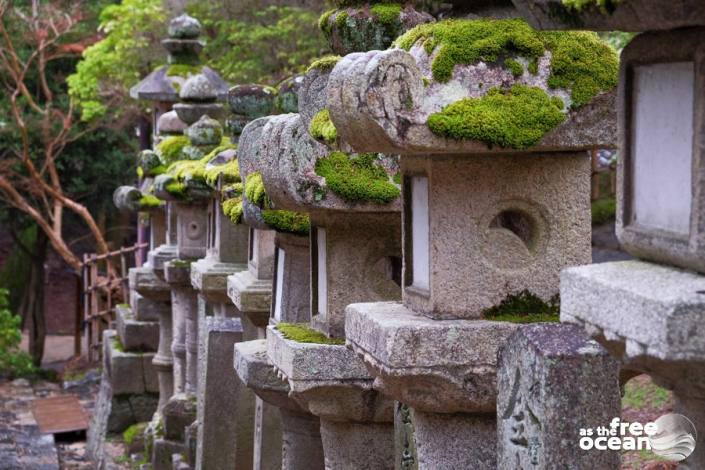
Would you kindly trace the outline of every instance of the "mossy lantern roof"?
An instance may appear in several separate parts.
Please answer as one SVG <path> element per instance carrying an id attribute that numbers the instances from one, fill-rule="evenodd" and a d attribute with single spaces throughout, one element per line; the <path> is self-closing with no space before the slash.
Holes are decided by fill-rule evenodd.
<path id="1" fill-rule="evenodd" d="M 398 38 L 390 50 L 370 52 L 342 59 L 332 70 L 328 87 L 328 114 L 340 137 L 358 151 L 409 154 L 477 154 L 574 151 L 614 147 L 616 131 L 616 92 L 619 64 L 617 52 L 594 33 L 574 31 L 545 32 L 535 30 L 522 19 L 453 19 L 417 26 Z M 396 80 L 386 79 L 391 72 Z"/>

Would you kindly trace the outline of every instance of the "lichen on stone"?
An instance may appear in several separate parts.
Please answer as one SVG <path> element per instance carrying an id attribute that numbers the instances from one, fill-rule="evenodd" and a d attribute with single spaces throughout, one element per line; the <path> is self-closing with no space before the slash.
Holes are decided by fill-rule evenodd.
<path id="1" fill-rule="evenodd" d="M 280 232 L 289 233 L 297 235 L 308 235 L 310 228 L 310 219 L 308 214 L 284 210 L 279 210 L 267 209 L 262 211 L 262 217 L 266 224 L 275 230 Z"/>
<path id="2" fill-rule="evenodd" d="M 503 321 L 515 323 L 554 322 L 559 321 L 560 303 L 558 293 L 547 302 L 536 295 L 527 290 L 523 290 L 517 294 L 510 294 L 496 306 L 482 310 L 482 316 L 486 319 L 496 321 Z"/>
<path id="3" fill-rule="evenodd" d="M 397 38 L 394 45 L 407 51 L 417 44 L 421 44 L 428 55 L 433 57 L 431 67 L 433 78 L 439 82 L 446 82 L 451 79 L 456 65 L 472 65 L 481 61 L 490 64 L 504 62 L 505 66 L 516 75 L 518 68 L 507 59 L 515 60 L 521 56 L 529 62 L 529 71 L 534 74 L 538 73 L 538 59 L 550 52 L 551 61 L 548 82 L 549 88 L 563 88 L 571 93 L 571 108 L 578 108 L 586 104 L 598 93 L 611 90 L 617 85 L 619 64 L 616 52 L 595 33 L 570 31 L 544 32 L 535 31 L 522 19 L 483 19 L 469 20 L 451 19 L 433 23 L 419 25 Z"/>
<path id="4" fill-rule="evenodd" d="M 400 189 L 390 181 L 390 176 L 378 161 L 378 154 L 374 153 L 352 154 L 336 151 L 324 158 L 317 160 L 315 167 L 315 173 L 325 179 L 327 187 L 344 200 L 352 202 L 363 202 L 367 201 L 382 204 L 390 203 L 400 196 Z"/>
<path id="5" fill-rule="evenodd" d="M 562 111 L 562 100 L 554 100 L 541 88 L 516 84 L 506 91 L 496 88 L 492 89 L 485 95 L 478 98 L 465 98 L 448 105 L 441 111 L 428 117 L 427 124 L 433 133 L 458 140 L 468 139 L 481 141 L 491 146 L 496 145 L 505 148 L 524 149 L 536 144 L 546 133 L 565 120 L 565 115 Z"/>
<path id="6" fill-rule="evenodd" d="M 252 172 L 247 177 L 244 186 L 244 192 L 249 202 L 262 208 L 265 201 L 266 193 L 261 173 L 257 172 Z"/>
<path id="7" fill-rule="evenodd" d="M 276 325 L 276 329 L 281 332 L 284 338 L 301 343 L 333 345 L 345 345 L 345 339 L 331 338 L 328 337 L 323 333 L 312 328 L 306 324 L 284 323 L 280 323 Z"/>
<path id="8" fill-rule="evenodd" d="M 184 147 L 190 144 L 189 140 L 186 136 L 180 135 L 182 136 L 171 136 L 167 137 L 157 144 L 156 149 L 155 149 L 162 162 L 167 165 L 183 158 L 182 152 Z"/>
<path id="9" fill-rule="evenodd" d="M 307 73 L 313 70 L 332 70 L 335 66 L 341 59 L 341 56 L 337 55 L 329 55 L 318 59 L 311 63 L 307 69 Z"/>
<path id="10" fill-rule="evenodd" d="M 309 127 L 309 131 L 312 137 L 327 144 L 333 144 L 337 138 L 337 130 L 330 118 L 328 109 L 324 108 L 315 115 L 312 119 Z"/>

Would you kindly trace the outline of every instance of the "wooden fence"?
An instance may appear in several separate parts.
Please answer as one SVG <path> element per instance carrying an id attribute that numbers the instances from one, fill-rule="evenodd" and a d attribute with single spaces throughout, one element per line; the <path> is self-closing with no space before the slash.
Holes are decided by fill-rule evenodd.
<path id="1" fill-rule="evenodd" d="M 123 247 L 116 251 L 103 254 L 85 254 L 83 258 L 81 281 L 81 300 L 77 315 L 74 347 L 76 356 L 80 356 L 82 352 L 82 335 L 85 334 L 87 347 L 86 355 L 89 362 L 95 362 L 100 359 L 102 348 L 102 334 L 114 319 L 115 306 L 121 303 L 129 303 L 129 284 L 128 275 L 130 267 L 139 267 L 142 263 L 142 251 L 147 247 L 147 243 L 139 243 L 129 247 Z"/>

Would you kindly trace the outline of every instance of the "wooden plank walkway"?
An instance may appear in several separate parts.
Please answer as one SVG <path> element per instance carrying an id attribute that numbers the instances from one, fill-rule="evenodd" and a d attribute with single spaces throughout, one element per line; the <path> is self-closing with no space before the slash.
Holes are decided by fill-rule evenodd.
<path id="1" fill-rule="evenodd" d="M 54 434 L 88 430 L 88 417 L 79 400 L 76 395 L 62 395 L 45 398 L 37 399 L 32 402 L 32 412 L 39 427 L 41 433 Z"/>

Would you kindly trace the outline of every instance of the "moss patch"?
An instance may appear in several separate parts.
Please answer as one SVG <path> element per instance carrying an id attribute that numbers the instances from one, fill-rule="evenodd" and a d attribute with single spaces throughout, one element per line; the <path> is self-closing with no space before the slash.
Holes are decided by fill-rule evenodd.
<path id="1" fill-rule="evenodd" d="M 520 293 L 507 296 L 499 305 L 483 310 L 482 314 L 485 319 L 496 321 L 503 321 L 515 323 L 558 322 L 560 307 L 558 295 L 554 296 L 548 303 L 526 289 Z"/>
<path id="2" fill-rule="evenodd" d="M 124 347 L 119 337 L 120 336 L 115 335 L 112 339 L 113 348 L 117 351 L 122 352 L 124 352 Z"/>
<path id="3" fill-rule="evenodd" d="M 163 201 L 154 196 L 150 194 L 146 194 L 148 195 L 143 195 L 140 199 L 139 204 L 141 209 L 149 209 L 161 207 L 163 205 Z"/>
<path id="4" fill-rule="evenodd" d="M 324 344 L 333 345 L 345 345 L 345 339 L 339 339 L 329 338 L 323 333 L 311 328 L 306 324 L 280 323 L 275 327 L 287 339 L 302 343 Z"/>
<path id="5" fill-rule="evenodd" d="M 130 426 L 122 433 L 123 441 L 128 447 L 138 438 L 142 438 L 144 432 L 147 427 L 148 423 L 143 422 L 141 423 L 137 423 Z"/>
<path id="6" fill-rule="evenodd" d="M 355 155 L 351 155 L 341 152 L 333 152 L 328 156 L 317 161 L 315 167 L 316 174 L 325 178 L 327 186 L 336 194 L 345 200 L 353 202 L 367 201 L 384 204 L 394 201 L 400 194 L 399 188 L 390 181 L 387 172 L 377 163 L 378 153 L 367 153 Z"/>
<path id="7" fill-rule="evenodd" d="M 335 66 L 341 59 L 341 57 L 337 55 L 329 55 L 316 60 L 307 68 L 307 73 L 311 71 L 316 69 L 325 71 L 332 70 Z"/>
<path id="8" fill-rule="evenodd" d="M 189 139 L 185 136 L 171 136 L 164 139 L 157 145 L 155 149 L 162 162 L 167 165 L 183 158 L 182 152 L 184 147 L 190 144 Z"/>
<path id="9" fill-rule="evenodd" d="M 401 13 L 402 8 L 400 4 L 392 3 L 389 4 L 385 3 L 376 3 L 370 8 L 370 12 L 378 19 L 380 23 L 387 25 L 393 24 L 398 21 Z"/>
<path id="10" fill-rule="evenodd" d="M 318 26 L 321 31 L 326 34 L 330 34 L 331 30 L 331 26 L 329 22 L 330 17 L 338 10 L 336 9 L 332 9 L 323 13 L 320 17 L 318 21 Z"/>
<path id="11" fill-rule="evenodd" d="M 523 149 L 536 144 L 545 134 L 563 121 L 566 117 L 561 110 L 562 100 L 552 100 L 546 92 L 539 88 L 516 84 L 509 90 L 505 91 L 495 88 L 480 98 L 464 98 L 445 107 L 442 111 L 429 116 L 427 124 L 433 133 L 458 140 L 465 139 L 479 140 L 491 146 L 496 145 L 505 148 Z"/>
<path id="12" fill-rule="evenodd" d="M 522 76 L 524 72 L 524 69 L 520 62 L 514 59 L 505 59 L 505 65 L 512 73 L 515 78 Z"/>
<path id="13" fill-rule="evenodd" d="M 267 225 L 278 231 L 298 235 L 308 235 L 310 228 L 310 219 L 309 214 L 283 210 L 268 210 L 262 210 L 262 217 Z"/>
<path id="14" fill-rule="evenodd" d="M 222 208 L 223 214 L 227 216 L 233 223 L 238 224 L 241 222 L 243 210 L 242 201 L 242 197 L 232 197 L 222 202 Z"/>
<path id="15" fill-rule="evenodd" d="M 419 25 L 399 37 L 395 42 L 395 46 L 408 50 L 420 41 L 428 54 L 436 53 L 431 66 L 434 78 L 441 83 L 451 79 L 455 65 L 462 64 L 469 65 L 479 62 L 496 63 L 504 59 L 507 67 L 514 73 L 514 67 L 506 59 L 520 56 L 529 60 L 531 72 L 538 71 L 535 61 L 544 55 L 547 49 L 552 53 L 551 68 L 548 84 L 550 88 L 564 88 L 571 91 L 573 108 L 579 107 L 590 101 L 597 93 L 610 90 L 618 84 L 618 58 L 616 52 L 595 33 L 570 31 L 552 32 L 539 32 L 532 29 L 525 21 L 518 19 L 501 20 L 487 19 L 472 20 L 447 20 L 435 23 Z"/>
<path id="16" fill-rule="evenodd" d="M 216 165 L 205 169 L 204 173 L 205 181 L 209 186 L 214 187 L 217 183 L 219 176 L 222 175 L 222 180 L 224 184 L 234 183 L 240 181 L 240 177 L 238 159 L 234 159 L 222 165 Z"/>
<path id="17" fill-rule="evenodd" d="M 172 181 L 167 184 L 164 188 L 166 192 L 174 196 L 180 197 L 186 194 L 185 193 L 187 188 L 185 184 L 181 182 L 177 181 Z"/>
<path id="18" fill-rule="evenodd" d="M 201 65 L 181 64 L 170 64 L 167 69 L 167 76 L 175 76 L 186 77 L 197 74 L 201 72 L 202 67 Z"/>
<path id="19" fill-rule="evenodd" d="M 323 109 L 315 115 L 311 121 L 309 129 L 310 134 L 316 139 L 320 140 L 328 144 L 331 144 L 335 142 L 337 138 L 337 130 L 331 120 L 327 109 Z"/>
<path id="20" fill-rule="evenodd" d="M 244 187 L 244 192 L 248 200 L 253 204 L 262 207 L 265 201 L 266 194 L 264 184 L 262 178 L 261 173 L 257 172 L 253 172 L 247 176 Z"/>
<path id="21" fill-rule="evenodd" d="M 616 202 L 614 198 L 604 198 L 593 201 L 591 204 L 592 225 L 602 225 L 609 222 L 613 222 L 615 220 L 616 210 Z"/>

